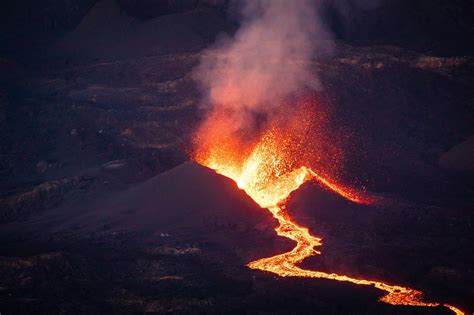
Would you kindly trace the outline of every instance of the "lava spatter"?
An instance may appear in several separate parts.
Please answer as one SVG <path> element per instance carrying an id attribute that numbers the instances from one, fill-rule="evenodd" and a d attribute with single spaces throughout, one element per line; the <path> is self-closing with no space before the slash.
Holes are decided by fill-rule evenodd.
<path id="1" fill-rule="evenodd" d="M 253 261 L 247 264 L 248 268 L 271 272 L 283 277 L 298 277 L 328 279 L 375 287 L 387 293 L 379 300 L 388 304 L 427 307 L 440 306 L 438 302 L 425 302 L 423 292 L 410 288 L 386 283 L 378 281 L 354 278 L 349 276 L 304 269 L 297 265 L 307 258 L 321 253 L 316 248 L 321 245 L 321 238 L 312 235 L 307 228 L 296 224 L 285 210 L 285 204 L 288 196 L 305 182 L 309 180 L 315 180 L 328 189 L 354 203 L 367 204 L 374 202 L 374 198 L 334 182 L 320 175 L 306 166 L 297 167 L 291 152 L 284 149 L 288 147 L 288 137 L 282 136 L 277 129 L 271 128 L 260 137 L 252 146 L 252 150 L 243 150 L 228 138 L 223 142 L 217 138 L 207 143 L 207 147 L 202 148 L 195 157 L 196 161 L 235 181 L 240 189 L 244 190 L 256 203 L 270 211 L 279 224 L 275 230 L 278 235 L 295 241 L 296 245 L 291 251 L 270 257 Z M 464 314 L 461 310 L 449 304 L 442 304 L 457 315 Z"/>

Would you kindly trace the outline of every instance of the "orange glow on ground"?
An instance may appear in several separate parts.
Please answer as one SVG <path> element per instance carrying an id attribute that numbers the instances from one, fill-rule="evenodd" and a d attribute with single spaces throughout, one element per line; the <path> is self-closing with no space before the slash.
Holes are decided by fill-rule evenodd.
<path id="1" fill-rule="evenodd" d="M 317 278 L 348 282 L 360 285 L 373 286 L 387 293 L 379 301 L 394 305 L 434 307 L 441 303 L 423 301 L 423 292 L 406 287 L 388 284 L 374 280 L 358 279 L 349 276 L 303 269 L 297 266 L 305 259 L 321 253 L 315 248 L 321 245 L 321 239 L 312 235 L 307 228 L 299 225 L 293 221 L 286 211 L 285 206 L 287 198 L 305 182 L 309 180 L 315 180 L 327 189 L 354 203 L 367 204 L 375 202 L 375 198 L 346 187 L 318 174 L 309 168 L 300 164 L 295 155 L 295 150 L 305 139 L 299 135 L 304 134 L 304 121 L 297 119 L 297 123 L 287 122 L 285 128 L 271 126 L 254 141 L 247 142 L 235 140 L 229 132 L 228 116 L 215 113 L 203 126 L 198 134 L 198 148 L 195 155 L 195 159 L 198 163 L 213 169 L 218 173 L 230 178 L 236 182 L 239 188 L 244 190 L 256 203 L 270 211 L 279 224 L 275 230 L 278 235 L 295 241 L 296 245 L 291 251 L 270 257 L 250 262 L 247 266 L 252 269 L 256 269 L 273 273 L 283 277 L 294 277 Z M 464 314 L 461 310 L 449 304 L 443 304 L 457 315 Z"/>

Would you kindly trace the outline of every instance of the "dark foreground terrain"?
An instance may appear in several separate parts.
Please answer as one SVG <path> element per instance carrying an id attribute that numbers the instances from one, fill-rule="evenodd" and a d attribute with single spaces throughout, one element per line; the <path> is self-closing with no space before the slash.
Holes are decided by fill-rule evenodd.
<path id="1" fill-rule="evenodd" d="M 236 29 L 219 6 L 205 4 L 186 8 L 138 8 L 130 1 L 85 1 L 69 13 L 70 20 L 58 20 L 53 10 L 45 19 L 38 10 L 34 20 L 56 24 L 55 33 L 28 48 L 13 40 L 3 47 L 0 65 L 0 314 L 43 313 L 301 313 L 334 314 L 451 314 L 446 309 L 392 306 L 376 302 L 382 293 L 375 289 L 328 281 L 278 277 L 246 268 L 247 262 L 291 249 L 293 244 L 274 235 L 275 220 L 227 179 L 188 160 L 193 131 L 202 117 L 199 94 L 191 75 L 205 49 L 220 31 Z M 376 7 L 376 14 L 395 14 L 378 27 L 389 35 L 350 41 L 346 37 L 374 27 L 364 24 L 373 13 L 364 13 L 354 28 L 340 28 L 333 52 L 307 64 L 319 75 L 325 90 L 311 92 L 324 115 L 322 141 L 307 150 L 327 152 L 313 168 L 337 175 L 341 181 L 383 197 L 384 203 L 372 206 L 354 206 L 310 182 L 291 196 L 288 208 L 295 220 L 323 238 L 322 254 L 303 263 L 307 267 L 408 286 L 425 292 L 427 299 L 455 305 L 469 313 L 474 311 L 473 195 L 474 153 L 473 82 L 474 58 L 469 46 L 463 46 L 448 32 L 454 27 L 438 15 L 438 7 L 420 2 L 408 24 L 415 29 L 407 40 L 391 37 L 392 24 L 404 8 Z M 467 24 L 466 9 L 451 1 L 449 14 L 460 15 L 454 20 Z M 432 37 L 426 35 L 427 26 L 443 22 L 446 28 Z M 433 9 L 432 20 L 418 21 L 417 15 Z M 417 41 L 417 34 L 428 40 Z"/>
<path id="2" fill-rule="evenodd" d="M 375 302 L 383 294 L 372 288 L 321 280 L 282 278 L 247 269 L 246 262 L 292 249 L 292 243 L 274 235 L 275 222 L 267 211 L 260 208 L 230 181 L 208 169 L 193 163 L 186 163 L 127 189 L 106 193 L 87 193 L 80 198 L 72 197 L 54 209 L 40 212 L 23 219 L 4 224 L 1 231 L 3 256 L 0 261 L 2 277 L 2 308 L 6 313 L 55 312 L 79 313 L 128 312 L 236 312 L 301 312 L 333 314 L 450 314 L 443 308 L 396 307 Z M 309 268 L 412 286 L 425 291 L 428 299 L 443 301 L 469 308 L 473 295 L 470 285 L 473 281 L 470 229 L 472 222 L 469 211 L 392 200 L 387 197 L 383 204 L 372 206 L 356 206 L 310 182 L 293 194 L 288 208 L 298 222 L 302 222 L 324 238 L 323 254 L 307 260 L 304 265 Z"/>

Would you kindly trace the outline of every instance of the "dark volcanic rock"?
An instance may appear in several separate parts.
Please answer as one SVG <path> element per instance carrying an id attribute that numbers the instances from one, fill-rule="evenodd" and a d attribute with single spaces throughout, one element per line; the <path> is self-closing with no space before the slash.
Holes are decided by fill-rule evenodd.
<path id="1" fill-rule="evenodd" d="M 126 190 L 98 194 L 70 201 L 62 207 L 31 216 L 27 221 L 3 224 L 1 230 L 0 272 L 2 279 L 0 307 L 12 313 L 46 312 L 54 311 L 71 313 L 94 312 L 139 312 L 150 311 L 162 313 L 178 310 L 182 312 L 206 312 L 242 310 L 258 302 L 252 288 L 257 280 L 244 265 L 247 261 L 292 248 L 290 244 L 278 239 L 273 230 L 275 223 L 268 211 L 260 208 L 230 180 L 196 164 L 187 163 Z M 122 168 L 123 162 L 116 161 L 102 166 L 109 171 Z M 248 300 L 242 305 L 238 298 L 246 296 Z M 264 277 L 259 283 L 271 281 L 272 277 Z"/>
<path id="2" fill-rule="evenodd" d="M 403 285 L 424 291 L 428 300 L 436 300 L 459 305 L 469 309 L 473 307 L 470 301 L 474 300 L 473 292 L 467 288 L 472 287 L 474 280 L 474 256 L 469 244 L 474 241 L 474 236 L 469 231 L 474 223 L 469 209 L 456 208 L 452 206 L 444 208 L 411 203 L 380 196 L 378 201 L 370 205 L 358 205 L 350 202 L 310 181 L 292 194 L 287 209 L 296 222 L 309 227 L 311 233 L 323 239 L 323 244 L 319 249 L 321 254 L 307 259 L 303 264 L 306 268 L 338 273 L 360 278 L 379 280 L 387 283 Z"/>
<path id="3" fill-rule="evenodd" d="M 164 235 L 172 235 L 198 242 L 210 241 L 224 244 L 246 257 L 254 257 L 258 252 L 252 252 L 254 243 L 249 236 L 260 234 L 259 238 L 270 239 L 275 238 L 273 230 L 275 222 L 269 212 L 260 208 L 230 180 L 194 163 L 186 163 L 174 169 L 156 176 L 127 190 L 79 198 L 72 202 L 66 202 L 63 206 L 35 215 L 23 222 L 13 222 L 3 227 L 5 237 L 47 238 L 53 234 L 72 235 L 79 238 L 84 238 L 91 234 L 102 233 L 108 234 L 127 231 L 150 235 L 154 238 Z M 44 190 L 59 189 L 47 187 L 39 187 L 29 194 L 45 194 Z M 14 200 L 7 202 L 19 204 L 28 197 L 21 196 Z M 29 198 L 26 202 L 40 202 Z M 259 249 L 258 254 L 267 251 Z M 62 183 L 62 186 L 72 184 Z"/>
<path id="4" fill-rule="evenodd" d="M 441 156 L 439 160 L 439 164 L 444 167 L 452 170 L 468 172 L 470 173 L 474 172 L 474 136 L 471 136 L 470 138 L 463 142 L 455 146 Z"/>
<path id="5" fill-rule="evenodd" d="M 58 180 L 47 181 L 36 186 L 30 190 L 13 196 L 0 199 L 0 206 L 2 210 L 0 214 L 0 222 L 4 222 L 13 221 L 17 219 L 23 218 L 35 211 L 46 209 L 54 206 L 71 197 L 75 192 L 87 189 L 88 186 L 90 186 L 94 179 L 92 178 L 86 178 L 76 177 L 74 178 L 66 178 Z"/>

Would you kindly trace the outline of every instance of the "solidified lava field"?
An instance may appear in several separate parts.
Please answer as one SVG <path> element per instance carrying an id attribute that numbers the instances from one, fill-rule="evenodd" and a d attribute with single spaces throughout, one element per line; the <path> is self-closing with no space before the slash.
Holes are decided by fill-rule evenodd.
<path id="1" fill-rule="evenodd" d="M 41 10 L 32 3 L 29 17 L 11 1 L 9 8 L 19 17 L 3 17 L 0 60 L 0 314 L 63 313 L 240 313 L 381 314 L 454 314 L 444 307 L 396 306 L 377 301 L 385 294 L 373 287 L 329 280 L 287 277 L 248 268 L 247 263 L 293 250 L 295 243 L 274 233 L 279 223 L 231 180 L 194 161 L 192 150 L 195 132 L 203 119 L 202 95 L 193 78 L 202 57 L 219 58 L 208 51 L 220 32 L 234 33 L 238 27 L 219 1 L 197 1 L 201 4 L 157 5 L 149 2 L 103 0 L 50 2 Z M 426 300 L 454 305 L 468 314 L 474 311 L 473 152 L 474 51 L 468 41 L 471 11 L 465 4 L 421 1 L 414 8 L 410 1 L 387 1 L 356 11 L 352 19 L 328 15 L 335 38 L 330 52 L 304 65 L 317 75 L 324 89 L 306 92 L 318 105 L 317 127 L 305 136 L 315 139 L 304 150 L 320 153 L 312 168 L 336 175 L 339 181 L 383 199 L 383 203 L 353 204 L 316 181 L 306 181 L 286 199 L 286 211 L 296 223 L 309 228 L 312 235 L 322 238 L 321 255 L 310 256 L 299 265 L 304 269 L 335 273 L 409 287 L 423 292 Z"/>

